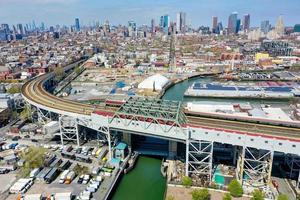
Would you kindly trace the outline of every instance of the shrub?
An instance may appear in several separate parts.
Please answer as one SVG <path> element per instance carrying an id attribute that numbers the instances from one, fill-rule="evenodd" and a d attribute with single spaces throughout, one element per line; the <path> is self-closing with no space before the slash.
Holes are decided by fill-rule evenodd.
<path id="1" fill-rule="evenodd" d="M 227 193 L 223 196 L 223 200 L 232 200 L 232 198 L 230 194 L 228 193 Z"/>
<path id="2" fill-rule="evenodd" d="M 241 197 L 243 194 L 243 190 L 242 185 L 237 181 L 239 180 L 234 179 L 229 183 L 228 188 L 228 189 L 230 193 L 233 197 Z"/>
<path id="3" fill-rule="evenodd" d="M 251 200 L 264 200 L 264 194 L 261 190 L 257 189 L 255 189 L 252 193 L 253 196 L 252 196 Z"/>
<path id="4" fill-rule="evenodd" d="M 277 198 L 277 200 L 289 200 L 287 195 L 283 194 L 280 194 Z"/>
<path id="5" fill-rule="evenodd" d="M 210 200 L 210 195 L 208 189 L 197 189 L 193 190 L 191 194 L 192 194 L 192 200 Z"/>
<path id="6" fill-rule="evenodd" d="M 190 177 L 186 176 L 185 175 L 182 179 L 182 185 L 184 185 L 186 187 L 190 187 L 192 184 L 192 179 Z"/>

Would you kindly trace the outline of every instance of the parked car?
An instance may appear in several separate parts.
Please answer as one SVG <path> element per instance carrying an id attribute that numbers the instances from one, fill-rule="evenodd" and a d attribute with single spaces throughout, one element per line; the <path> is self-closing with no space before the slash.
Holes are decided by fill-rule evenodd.
<path id="1" fill-rule="evenodd" d="M 80 184 L 82 184 L 84 179 L 84 175 L 81 175 L 78 179 L 77 183 Z"/>

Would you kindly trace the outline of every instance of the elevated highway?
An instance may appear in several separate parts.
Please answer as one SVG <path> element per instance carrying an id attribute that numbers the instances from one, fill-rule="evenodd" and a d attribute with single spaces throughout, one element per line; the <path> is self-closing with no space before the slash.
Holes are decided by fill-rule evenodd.
<path id="1" fill-rule="evenodd" d="M 54 78 L 55 74 L 51 71 L 50 73 L 39 76 L 25 83 L 22 88 L 22 95 L 27 102 L 38 109 L 58 114 L 60 120 L 62 143 L 64 135 L 68 140 L 72 138 L 69 134 L 74 133 L 78 144 L 79 140 L 77 125 L 84 126 L 106 134 L 111 153 L 110 130 L 122 131 L 123 133 L 136 134 L 161 138 L 173 141 L 182 142 L 186 144 L 186 174 L 208 175 L 211 181 L 212 170 L 213 166 L 212 161 L 214 143 L 229 144 L 237 147 L 234 154 L 238 154 L 237 162 L 238 170 L 238 177 L 241 182 L 261 182 L 260 177 L 270 181 L 270 173 L 274 151 L 300 156 L 300 128 L 295 128 L 251 123 L 209 118 L 198 116 L 186 116 L 179 102 L 167 102 L 160 100 L 153 100 L 141 99 L 135 100 L 132 98 L 119 107 L 100 106 L 90 105 L 57 97 L 48 92 L 46 88 L 50 80 Z M 64 127 L 63 118 L 64 116 L 74 119 L 74 126 Z M 244 179 L 246 171 L 250 177 L 249 173 L 257 173 L 250 178 Z M 64 69 L 67 70 L 71 69 L 75 66 L 69 66 Z M 247 159 L 251 160 L 250 167 Z M 261 166 L 259 171 L 257 166 Z M 260 176 L 256 176 L 258 172 Z"/>

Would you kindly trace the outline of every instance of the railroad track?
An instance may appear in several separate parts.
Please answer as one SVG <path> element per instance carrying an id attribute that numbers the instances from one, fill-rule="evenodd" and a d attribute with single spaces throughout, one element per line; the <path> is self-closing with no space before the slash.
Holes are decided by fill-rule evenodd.
<path id="1" fill-rule="evenodd" d="M 300 129 L 297 128 L 285 127 L 268 125 L 258 124 L 246 122 L 241 122 L 228 120 L 216 119 L 201 117 L 197 117 L 187 116 L 188 123 L 205 127 L 214 128 L 220 128 L 224 129 L 240 131 L 257 134 L 257 133 L 262 134 L 277 136 L 296 138 L 300 138 Z"/>
<path id="2" fill-rule="evenodd" d="M 64 111 L 88 116 L 92 113 L 97 110 L 101 110 L 115 112 L 118 108 L 106 106 L 100 106 L 90 105 L 78 102 L 57 97 L 53 95 L 46 91 L 44 87 L 45 82 L 49 76 L 53 76 L 53 72 L 38 77 L 24 84 L 22 88 L 22 94 L 27 98 L 32 101 L 50 108 L 56 109 Z M 188 123 L 193 125 L 197 125 L 202 127 L 206 127 L 211 129 L 218 128 L 226 130 L 241 131 L 249 133 L 270 135 L 273 136 L 293 138 L 300 138 L 300 129 L 296 128 L 276 126 L 272 125 L 257 124 L 248 122 L 242 122 L 227 120 L 218 119 L 196 116 L 187 116 Z"/>

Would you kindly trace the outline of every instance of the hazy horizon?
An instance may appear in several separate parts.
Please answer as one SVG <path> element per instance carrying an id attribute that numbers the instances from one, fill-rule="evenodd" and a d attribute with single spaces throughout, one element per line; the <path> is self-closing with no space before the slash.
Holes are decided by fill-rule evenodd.
<path id="1" fill-rule="evenodd" d="M 202 25 L 211 26 L 211 20 L 212 16 L 217 16 L 224 26 L 227 26 L 228 17 L 233 11 L 237 11 L 241 20 L 245 14 L 251 14 L 251 27 L 259 26 L 262 20 L 270 20 L 271 24 L 274 25 L 279 15 L 284 15 L 284 22 L 286 26 L 292 26 L 300 22 L 300 0 L 288 0 L 284 1 L 272 0 L 211 0 L 207 1 L 201 0 L 189 0 L 189 2 L 185 2 L 181 0 L 148 1 L 144 0 L 122 0 L 118 1 L 76 0 L 0 0 L 0 23 L 16 24 L 21 23 L 25 24 L 30 23 L 34 20 L 38 27 L 42 21 L 48 26 L 58 24 L 63 25 L 73 25 L 75 18 L 79 18 L 81 25 L 93 25 L 93 23 L 99 21 L 101 25 L 107 20 L 114 25 L 122 24 L 127 25 L 128 20 L 134 20 L 138 25 L 149 24 L 152 18 L 158 23 L 160 15 L 169 14 L 172 21 L 176 21 L 176 13 L 182 11 L 187 13 L 187 24 L 191 24 L 194 28 Z"/>

